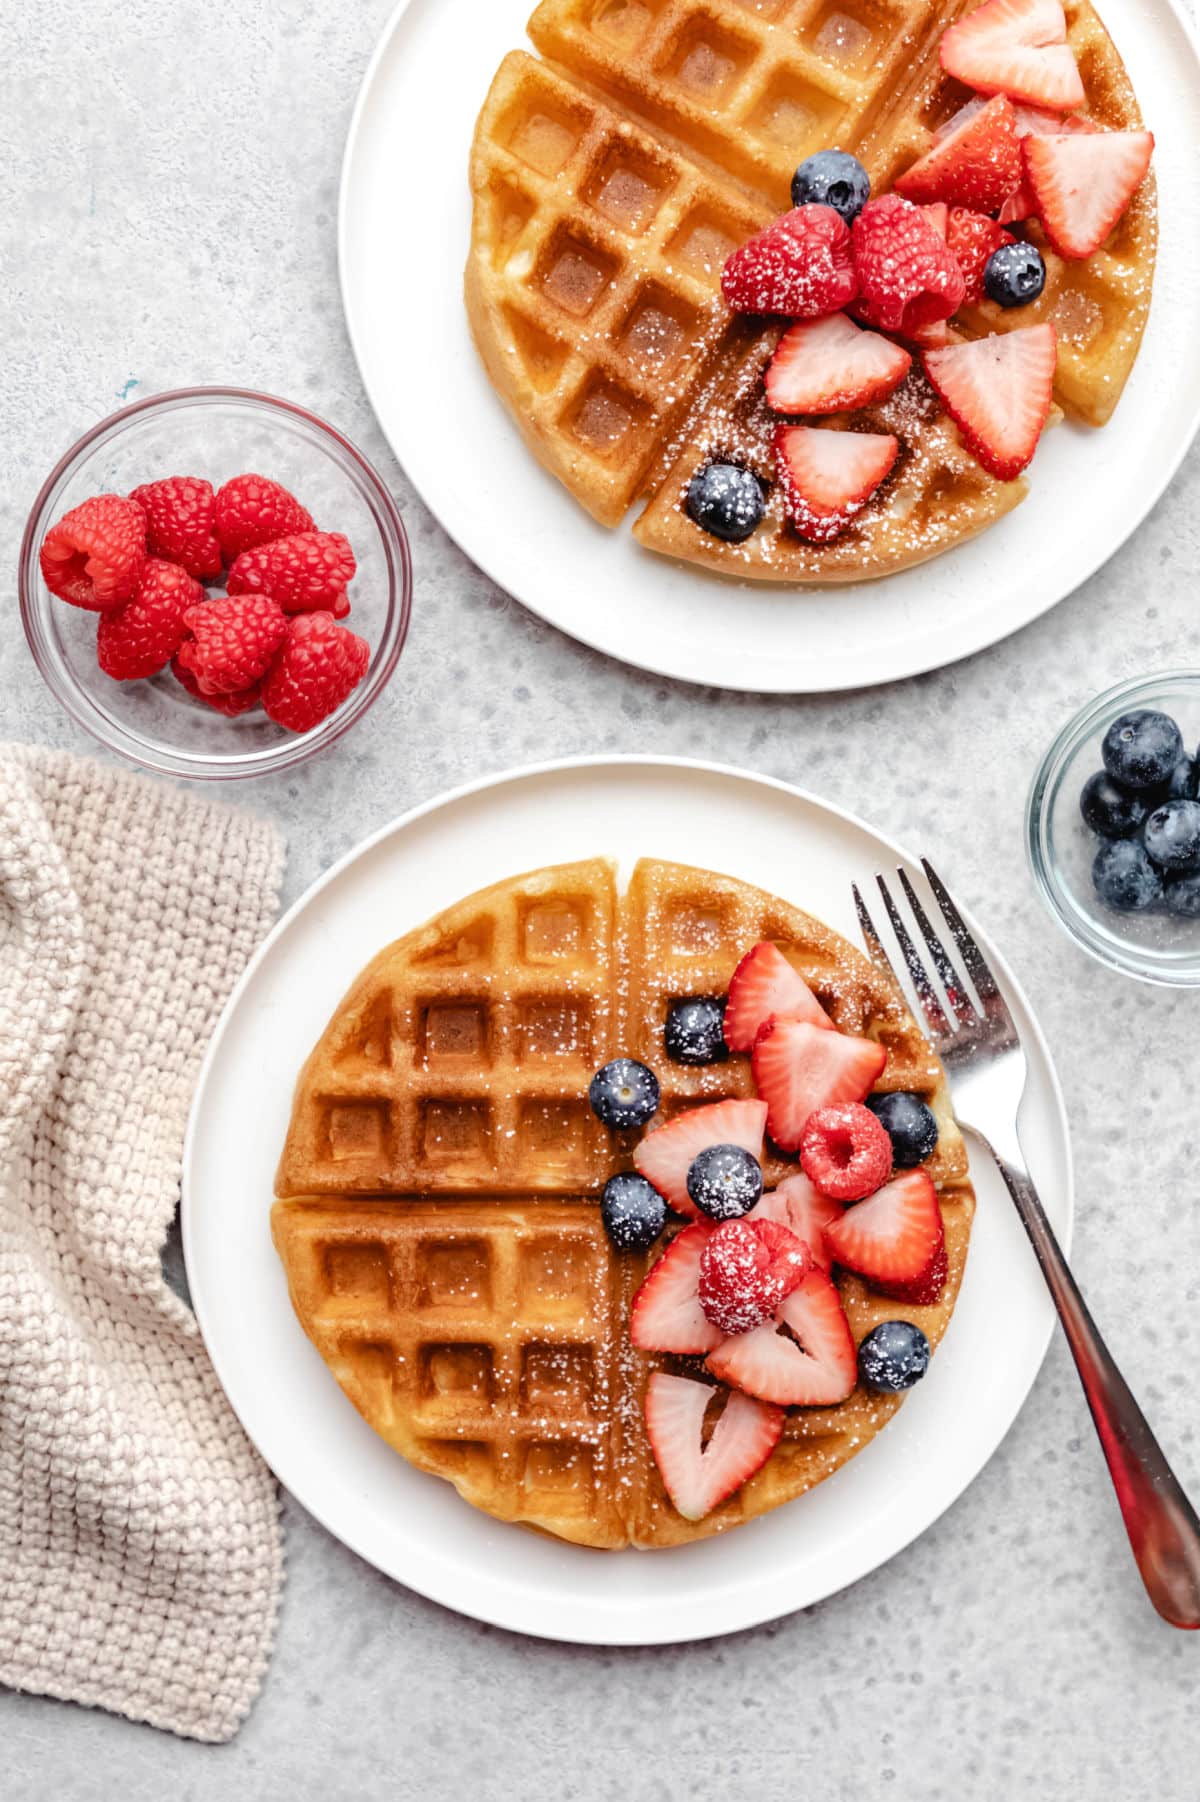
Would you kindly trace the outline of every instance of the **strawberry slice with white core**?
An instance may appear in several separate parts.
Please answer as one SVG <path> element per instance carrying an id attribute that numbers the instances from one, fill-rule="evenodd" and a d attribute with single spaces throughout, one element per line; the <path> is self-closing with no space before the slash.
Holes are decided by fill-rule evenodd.
<path id="1" fill-rule="evenodd" d="M 720 1392 L 705 1383 L 656 1370 L 649 1379 L 645 1401 L 645 1417 L 650 1444 L 670 1500 L 684 1519 L 701 1520 L 762 1467 L 779 1441 L 785 1418 L 782 1410 L 736 1392 L 731 1393 L 706 1445 L 702 1442 L 705 1413 Z"/>
<path id="2" fill-rule="evenodd" d="M 866 1200 L 851 1207 L 826 1229 L 825 1237 L 837 1263 L 880 1285 L 910 1284 L 927 1277 L 945 1238 L 935 1187 L 925 1170 L 915 1169 L 898 1176 Z"/>
<path id="3" fill-rule="evenodd" d="M 1070 111 L 1084 104 L 1085 92 L 1073 51 L 1068 44 L 1066 18 L 1060 0 L 985 0 L 985 4 L 960 19 L 941 36 L 940 59 L 945 71 L 983 95 L 1006 94 L 1012 99 L 1050 110 Z"/>
<path id="4" fill-rule="evenodd" d="M 761 1163 L 767 1110 L 763 1100 L 729 1100 L 693 1109 L 645 1135 L 634 1152 L 634 1165 L 678 1213 L 699 1221 L 705 1217 L 687 1194 L 687 1174 L 698 1153 L 713 1145 L 739 1145 Z"/>
<path id="5" fill-rule="evenodd" d="M 895 191 L 921 205 L 944 202 L 986 212 L 1000 205 L 1020 180 L 1020 145 L 1012 101 L 998 94 L 975 112 L 965 108 L 958 114 L 955 129 L 934 140 L 928 152 L 895 179 Z"/>
<path id="6" fill-rule="evenodd" d="M 899 449 L 898 440 L 893 435 L 800 426 L 779 425 L 774 438 L 775 461 L 789 516 L 801 537 L 810 542 L 826 542 L 838 536 L 854 519 L 892 468 Z"/>
<path id="7" fill-rule="evenodd" d="M 730 982 L 724 1019 L 724 1036 L 727 1048 L 734 1053 L 750 1052 L 761 1027 L 773 1016 L 804 1019 L 821 1028 L 832 1029 L 832 1023 L 809 986 L 773 941 L 761 941 L 741 959 Z"/>
<path id="8" fill-rule="evenodd" d="M 745 1219 L 752 1223 L 771 1219 L 787 1227 L 806 1248 L 816 1265 L 827 1273 L 832 1265 L 832 1256 L 825 1239 L 825 1228 L 843 1215 L 843 1204 L 821 1194 L 805 1175 L 798 1173 L 785 1179 L 775 1190 L 767 1192 Z"/>
<path id="9" fill-rule="evenodd" d="M 716 1225 L 696 1224 L 682 1229 L 660 1256 L 633 1297 L 630 1314 L 630 1340 L 639 1350 L 669 1352 L 683 1355 L 704 1353 L 720 1342 L 722 1332 L 707 1319 L 699 1300 L 699 1277 L 702 1255 Z"/>
<path id="10" fill-rule="evenodd" d="M 845 314 L 834 314 L 815 321 L 801 321 L 786 331 L 764 376 L 768 404 L 778 413 L 820 415 L 863 407 L 883 399 L 895 389 L 911 368 L 911 354 L 889 339 L 854 324 Z"/>
<path id="11" fill-rule="evenodd" d="M 1057 357 L 1057 343 L 1054 325 L 1045 323 L 924 352 L 925 372 L 963 435 L 968 447 L 985 470 L 1002 481 L 1014 479 L 1031 461 L 1050 410 Z"/>
<path id="12" fill-rule="evenodd" d="M 1086 259 L 1101 246 L 1127 208 L 1149 167 L 1155 139 L 1149 131 L 1099 132 L 1028 136 L 1022 143 L 1025 178 L 1050 243 L 1065 259 Z"/>
<path id="13" fill-rule="evenodd" d="M 783 1302 L 774 1321 L 727 1340 L 707 1357 L 706 1367 L 714 1376 L 761 1400 L 781 1406 L 830 1406 L 847 1399 L 858 1380 L 855 1342 L 836 1287 L 826 1274 L 812 1270 Z"/>
<path id="14" fill-rule="evenodd" d="M 872 1040 L 821 1030 L 804 1021 L 777 1019 L 760 1030 L 751 1061 L 757 1091 L 768 1106 L 767 1128 L 771 1138 L 783 1151 L 798 1150 L 808 1118 L 819 1108 L 841 1102 L 862 1101 L 878 1081 L 888 1058 L 884 1047 Z"/>

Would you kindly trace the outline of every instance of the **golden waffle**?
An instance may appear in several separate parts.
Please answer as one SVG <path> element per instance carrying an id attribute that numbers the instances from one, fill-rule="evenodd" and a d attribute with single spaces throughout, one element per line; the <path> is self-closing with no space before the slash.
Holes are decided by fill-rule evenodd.
<path id="1" fill-rule="evenodd" d="M 299 1080 L 271 1225 L 303 1328 L 365 1419 L 417 1468 L 451 1481 L 467 1501 L 489 1513 L 587 1545 L 655 1547 L 700 1539 L 767 1511 L 824 1479 L 871 1439 L 902 1399 L 857 1392 L 837 1408 L 791 1411 L 781 1443 L 759 1475 L 700 1523 L 683 1521 L 666 1498 L 645 1434 L 641 1398 L 656 1364 L 687 1371 L 690 1362 L 635 1353 L 627 1338 L 629 1299 L 654 1258 L 613 1254 L 599 1219 L 599 1193 L 609 1173 L 629 1164 L 637 1134 L 609 1134 L 592 1122 L 585 1093 L 592 1070 L 620 1050 L 648 1060 L 661 1075 L 663 1119 L 694 1105 L 753 1092 L 747 1060 L 691 1070 L 667 1062 L 661 1041 L 666 1008 L 676 996 L 725 992 L 738 959 L 765 935 L 782 944 L 842 1029 L 876 1037 L 890 1053 L 881 1086 L 921 1092 L 938 1115 L 942 1137 L 929 1169 L 939 1188 L 951 1274 L 934 1308 L 900 1308 L 846 1275 L 839 1282 L 856 1338 L 902 1311 L 937 1343 L 951 1315 L 965 1261 L 973 1203 L 964 1148 L 938 1061 L 890 983 L 838 935 L 790 905 L 732 878 L 646 859 L 619 901 L 612 867 L 602 860 L 543 871 L 483 890 L 392 946 L 368 966 L 336 1013 Z M 470 1096 L 494 1121 L 451 1166 L 402 1126 L 372 1129 L 366 1161 L 330 1155 L 330 1110 L 368 1106 L 420 1121 L 424 1107 Z M 589 1138 L 560 1142 L 523 1141 L 518 1125 L 532 1106 L 588 1110 Z M 522 1032 L 530 1004 L 543 1010 L 534 1057 Z M 431 1059 L 429 1015 L 443 1010 L 463 1023 L 436 1029 Z M 771 1154 L 765 1173 L 774 1182 L 796 1166 Z M 454 1087 L 447 1089 L 447 1043 L 454 1051 Z"/>
<path id="2" fill-rule="evenodd" d="M 475 210 L 465 289 L 472 330 L 491 379 L 539 458 L 601 522 L 614 526 L 637 499 L 648 502 L 636 533 L 643 545 L 745 579 L 808 583 L 877 577 L 924 559 L 975 533 L 1017 505 L 1027 485 L 996 482 L 967 454 L 939 402 L 923 389 L 917 409 L 900 402 L 901 469 L 868 503 L 853 532 L 830 547 L 808 547 L 785 519 L 774 486 L 767 524 L 746 547 L 729 547 L 677 516 L 687 477 L 728 433 L 747 367 L 766 365 L 773 327 L 754 349 L 720 302 L 719 273 L 729 250 L 789 204 L 790 177 L 802 158 L 833 143 L 857 152 L 879 191 L 928 147 L 933 131 L 969 96 L 940 70 L 938 40 L 970 0 L 542 0 L 528 31 L 547 63 L 517 52 L 503 63 L 478 122 L 471 161 Z M 1048 251 L 1045 295 L 1017 315 L 987 304 L 967 310 L 956 323 L 967 336 L 1052 319 L 1059 334 L 1058 402 L 1093 425 L 1110 417 L 1141 343 L 1153 277 L 1157 208 L 1149 180 L 1103 251 L 1085 263 L 1065 263 Z M 1091 116 L 1110 128 L 1138 124 L 1137 106 L 1118 54 L 1087 0 L 1065 0 Z M 752 434 L 751 466 L 773 477 L 773 462 L 761 447 L 765 409 Z"/>

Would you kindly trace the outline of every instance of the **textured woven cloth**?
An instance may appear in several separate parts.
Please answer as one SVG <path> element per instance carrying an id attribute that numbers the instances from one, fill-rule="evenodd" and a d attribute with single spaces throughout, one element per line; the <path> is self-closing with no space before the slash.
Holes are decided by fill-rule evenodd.
<path id="1" fill-rule="evenodd" d="M 231 1738 L 257 1693 L 271 1649 L 283 1570 L 276 1486 L 238 1426 L 208 1361 L 192 1314 L 164 1283 L 159 1256 L 177 1203 L 185 1119 L 200 1059 L 222 1004 L 276 911 L 283 849 L 272 827 L 249 817 L 63 753 L 0 745 L 0 1683 L 115 1711 L 200 1740 Z"/>

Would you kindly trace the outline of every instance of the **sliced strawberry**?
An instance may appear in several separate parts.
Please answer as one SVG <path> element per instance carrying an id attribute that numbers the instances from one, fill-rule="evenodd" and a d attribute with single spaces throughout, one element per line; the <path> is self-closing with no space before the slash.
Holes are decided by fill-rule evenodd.
<path id="1" fill-rule="evenodd" d="M 988 0 L 945 31 L 940 42 L 940 60 L 945 71 L 982 94 L 1003 94 L 1039 107 L 1069 111 L 1082 105 L 1086 95 L 1073 52 L 1067 43 L 1066 19 L 1060 0 Z"/>
<path id="2" fill-rule="evenodd" d="M 945 201 L 938 201 L 923 206 L 921 210 L 931 226 L 944 241 L 948 238 L 949 207 Z"/>
<path id="3" fill-rule="evenodd" d="M 997 214 L 997 223 L 1002 226 L 1027 220 L 1036 214 L 1036 202 L 1030 189 L 1023 183 L 1004 201 Z"/>
<path id="4" fill-rule="evenodd" d="M 911 367 L 911 354 L 890 340 L 856 325 L 843 314 L 835 314 L 816 321 L 801 321 L 784 333 L 764 377 L 768 402 L 775 411 L 786 414 L 825 414 L 862 407 L 882 399 L 893 391 Z"/>
<path id="5" fill-rule="evenodd" d="M 1026 137 L 1022 145 L 1026 183 L 1034 196 L 1037 211 L 1052 247 L 1067 259 L 1084 259 L 1098 249 L 1126 210 L 1149 167 L 1155 140 L 1149 131 L 1099 132 Z"/>
<path id="6" fill-rule="evenodd" d="M 724 1021 L 724 1038 L 729 1050 L 736 1053 L 751 1052 L 760 1027 L 773 1016 L 806 1019 L 816 1026 L 831 1029 L 832 1023 L 809 986 L 772 941 L 761 941 L 741 959 L 730 982 Z"/>
<path id="7" fill-rule="evenodd" d="M 767 1192 L 746 1218 L 753 1223 L 769 1220 L 781 1222 L 803 1244 L 818 1267 L 828 1272 L 833 1262 L 823 1230 L 843 1213 L 842 1205 L 820 1193 L 804 1174 L 798 1173 L 787 1178 L 773 1191 Z"/>
<path id="8" fill-rule="evenodd" d="M 732 1392 L 706 1446 L 702 1443 L 705 1412 L 719 1392 L 707 1384 L 656 1370 L 649 1379 L 645 1401 L 645 1419 L 651 1447 L 669 1497 L 680 1514 L 691 1521 L 701 1519 L 763 1466 L 780 1439 L 785 1417 L 780 1409 Z"/>
<path id="9" fill-rule="evenodd" d="M 850 524 L 891 469 L 900 448 L 894 435 L 780 424 L 774 438 L 775 461 L 789 515 L 799 535 L 810 542 L 824 543 L 838 536 Z"/>
<path id="10" fill-rule="evenodd" d="M 699 1300 L 699 1275 L 702 1256 L 715 1228 L 708 1224 L 696 1224 L 682 1229 L 658 1259 L 633 1297 L 630 1314 L 630 1340 L 640 1350 L 695 1354 L 705 1352 L 721 1342 L 721 1331 L 706 1317 Z"/>
<path id="11" fill-rule="evenodd" d="M 948 1275 L 948 1257 L 943 1237 L 938 1243 L 926 1267 L 915 1280 L 902 1283 L 874 1283 L 874 1287 L 881 1293 L 891 1298 L 913 1305 L 933 1305 L 939 1301 Z"/>
<path id="12" fill-rule="evenodd" d="M 942 202 L 987 212 L 996 209 L 1021 181 L 1020 144 L 1012 102 L 999 94 L 977 112 L 962 118 L 956 129 L 934 142 L 927 154 L 896 178 L 894 190 L 917 204 Z"/>
<path id="13" fill-rule="evenodd" d="M 969 449 L 988 473 L 1002 480 L 1011 480 L 1027 466 L 1035 451 L 1051 405 L 1057 357 L 1056 329 L 1049 322 L 924 352 L 926 374 L 962 432 Z"/>
<path id="14" fill-rule="evenodd" d="M 1012 234 L 986 215 L 955 206 L 950 212 L 947 235 L 947 241 L 961 268 L 966 286 L 964 304 L 976 304 L 984 298 L 983 276 L 988 260 L 1000 245 L 1015 242 Z"/>
<path id="15" fill-rule="evenodd" d="M 634 1154 L 634 1164 L 676 1211 L 695 1220 L 704 1218 L 687 1193 L 687 1173 L 699 1152 L 713 1145 L 734 1144 L 742 1147 L 761 1162 L 767 1109 L 762 1100 L 730 1100 L 692 1109 L 649 1133 L 639 1142 Z"/>
<path id="16" fill-rule="evenodd" d="M 782 1305 L 774 1321 L 726 1341 L 709 1355 L 705 1366 L 720 1379 L 761 1400 L 783 1406 L 830 1406 L 844 1400 L 855 1387 L 857 1376 L 855 1342 L 836 1287 L 826 1274 L 811 1270 Z"/>
<path id="17" fill-rule="evenodd" d="M 767 1125 L 771 1138 L 784 1151 L 798 1150 L 808 1118 L 819 1108 L 841 1102 L 862 1101 L 878 1081 L 888 1058 L 885 1049 L 877 1042 L 837 1032 L 825 1032 L 804 1021 L 776 1019 L 761 1029 L 754 1048 L 752 1063 L 755 1084 L 768 1109 Z"/>
<path id="18" fill-rule="evenodd" d="M 870 1198 L 851 1207 L 826 1229 L 825 1235 L 836 1262 L 881 1285 L 910 1284 L 926 1277 L 944 1236 L 941 1215 L 933 1183 L 925 1170 L 914 1169 L 894 1178 Z"/>

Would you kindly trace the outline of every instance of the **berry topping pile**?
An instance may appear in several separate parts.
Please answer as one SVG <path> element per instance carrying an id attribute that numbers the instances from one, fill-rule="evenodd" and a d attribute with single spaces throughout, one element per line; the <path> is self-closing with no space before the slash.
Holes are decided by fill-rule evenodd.
<path id="1" fill-rule="evenodd" d="M 651 1125 L 633 1150 L 634 1167 L 608 1179 L 600 1208 L 614 1250 L 645 1253 L 666 1235 L 630 1305 L 629 1338 L 637 1351 L 703 1361 L 706 1380 L 656 1368 L 649 1379 L 645 1406 L 648 1435 L 668 1496 L 685 1518 L 699 1519 L 755 1474 L 778 1443 L 785 1408 L 837 1406 L 861 1383 L 881 1393 L 906 1390 L 924 1374 L 931 1348 L 919 1325 L 898 1315 L 857 1344 L 834 1277 L 836 1265 L 908 1309 L 937 1303 L 949 1273 L 938 1193 L 923 1164 L 938 1148 L 937 1119 L 918 1094 L 872 1091 L 886 1069 L 884 1046 L 838 1029 L 805 979 L 777 944 L 763 940 L 737 964 L 727 997 L 689 996 L 670 1002 L 664 1027 L 664 1050 L 677 1063 L 705 1064 L 749 1054 L 757 1097 L 698 1105 L 653 1126 L 660 1099 L 659 1082 L 646 1064 L 615 1058 L 593 1077 L 589 1097 L 599 1118 L 616 1132 Z M 798 1168 L 764 1193 L 764 1152 L 768 1133 L 773 1157 L 799 1151 Z"/>
<path id="2" fill-rule="evenodd" d="M 280 483 L 248 472 L 216 489 L 202 477 L 173 476 L 140 485 L 128 496 L 98 494 L 71 510 L 48 531 L 40 549 L 41 573 L 52 595 L 97 614 L 97 658 L 103 671 L 117 681 L 144 680 L 169 669 L 190 696 L 231 719 L 259 708 L 287 731 L 306 733 L 336 710 L 365 676 L 371 657 L 367 642 L 339 623 L 351 610 L 348 588 L 357 568 L 350 542 L 340 533 L 318 531 L 309 512 Z M 223 581 L 225 594 L 208 591 Z"/>
<path id="3" fill-rule="evenodd" d="M 826 544 L 850 530 L 864 507 L 885 497 L 902 449 L 895 437 L 854 418 L 826 424 L 829 415 L 852 415 L 883 403 L 911 373 L 915 346 L 926 375 L 973 457 L 998 481 L 1014 480 L 1030 463 L 1050 413 L 1057 360 L 1056 330 L 1048 316 L 1024 331 L 978 335 L 990 320 L 976 308 L 1015 309 L 1033 305 L 1047 289 L 1046 244 L 1063 259 L 1087 259 L 1102 247 L 1146 176 L 1154 143 L 1149 131 L 1107 131 L 1079 112 L 1087 99 L 1060 0 L 987 0 L 943 33 L 939 53 L 944 69 L 974 93 L 935 133 L 928 150 L 895 178 L 893 191 L 872 197 L 869 173 L 853 155 L 832 147 L 809 156 L 794 172 L 791 210 L 731 254 L 721 275 L 724 298 L 733 311 L 790 320 L 764 377 L 765 401 L 782 419 L 818 422 L 777 426 L 773 444 L 777 488 L 789 524 L 808 543 Z M 766 512 L 766 497 L 754 471 L 716 461 L 694 475 L 683 504 L 697 528 L 727 543 L 740 544 L 756 531 Z M 961 309 L 974 341 L 964 341 L 953 325 Z"/>
<path id="4" fill-rule="evenodd" d="M 1080 812 L 1085 825 L 1101 840 L 1092 865 L 1092 881 L 1097 896 L 1106 907 L 1122 914 L 1161 909 L 1184 918 L 1200 918 L 1200 753 L 1188 755 L 1178 723 L 1159 709 L 1140 709 L 1120 715 L 1108 728 L 1100 748 L 1104 767 L 1089 777 L 1080 795 Z"/>

